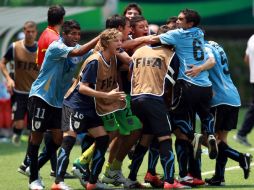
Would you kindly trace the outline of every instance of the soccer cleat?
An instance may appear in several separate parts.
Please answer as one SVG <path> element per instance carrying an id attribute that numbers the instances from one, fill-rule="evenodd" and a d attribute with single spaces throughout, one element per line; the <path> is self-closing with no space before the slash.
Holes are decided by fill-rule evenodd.
<path id="1" fill-rule="evenodd" d="M 207 178 L 205 179 L 206 185 L 215 186 L 224 186 L 225 184 L 225 179 L 223 178 L 216 177 L 215 175 L 211 178 Z"/>
<path id="2" fill-rule="evenodd" d="M 247 153 L 243 155 L 243 162 L 240 162 L 240 166 L 243 170 L 244 174 L 244 179 L 248 179 L 250 171 L 250 164 L 252 160 L 252 155 L 248 153 Z"/>
<path id="3" fill-rule="evenodd" d="M 43 182 L 42 182 L 40 178 L 34 181 L 29 184 L 29 190 L 43 190 L 44 188 Z"/>
<path id="4" fill-rule="evenodd" d="M 108 184 L 112 184 L 116 186 L 118 186 L 124 183 L 125 183 L 126 179 L 123 175 L 121 170 L 113 170 L 109 169 L 105 174 L 103 174 L 102 178 L 102 182 Z"/>
<path id="5" fill-rule="evenodd" d="M 28 166 L 27 166 L 23 163 L 19 166 L 18 171 L 18 172 L 28 177 L 30 176 L 30 170 Z"/>
<path id="6" fill-rule="evenodd" d="M 22 145 L 21 144 L 21 136 L 16 134 L 13 134 L 11 141 L 13 145 L 18 146 Z"/>
<path id="7" fill-rule="evenodd" d="M 113 189 L 109 187 L 105 184 L 99 181 L 96 182 L 98 183 L 92 184 L 88 182 L 85 187 L 86 189 L 87 190 L 103 189 Z"/>
<path id="8" fill-rule="evenodd" d="M 188 189 L 192 187 L 188 186 L 187 186 L 180 183 L 180 182 L 176 180 L 175 179 L 173 184 L 172 184 L 168 182 L 165 181 L 164 184 L 164 189 Z"/>
<path id="9" fill-rule="evenodd" d="M 200 178 L 198 178 L 194 177 L 190 174 L 187 175 L 193 178 L 193 186 L 198 186 L 206 184 L 205 183 L 205 181 Z"/>
<path id="10" fill-rule="evenodd" d="M 83 164 L 82 165 L 79 161 L 79 159 L 76 159 L 73 164 L 73 166 L 72 171 L 73 175 L 79 179 L 81 184 L 83 185 L 81 186 L 85 186 L 87 183 L 89 179 L 90 174 L 89 165 Z"/>
<path id="11" fill-rule="evenodd" d="M 63 182 L 57 183 L 59 184 L 54 183 L 51 187 L 51 190 L 72 190 L 72 188 L 67 185 L 62 181 Z"/>
<path id="12" fill-rule="evenodd" d="M 151 186 L 155 188 L 162 188 L 164 184 L 164 182 L 160 179 L 158 175 L 153 175 L 149 172 L 147 172 L 144 178 L 144 180 L 146 183 L 150 183 Z"/>
<path id="13" fill-rule="evenodd" d="M 247 137 L 246 136 L 242 136 L 238 134 L 237 134 L 233 136 L 233 139 L 238 142 L 246 146 L 251 147 L 252 146 L 247 139 Z"/>
<path id="14" fill-rule="evenodd" d="M 193 181 L 193 177 L 186 175 L 188 176 L 182 177 L 179 176 L 178 178 L 178 182 L 184 185 L 193 186 L 194 186 Z"/>
<path id="15" fill-rule="evenodd" d="M 75 176 L 79 178 L 85 173 L 86 173 L 89 167 L 89 165 L 87 164 L 81 164 L 79 159 L 78 158 L 74 161 L 72 171 Z"/>
<path id="16" fill-rule="evenodd" d="M 201 151 L 201 147 L 203 140 L 203 135 L 198 133 L 194 133 L 194 138 L 192 142 L 193 148 L 193 153 L 194 159 L 197 159 L 198 157 L 198 153 L 202 152 Z"/>
<path id="17" fill-rule="evenodd" d="M 143 189 L 147 187 L 143 185 L 137 181 L 132 181 L 132 180 L 128 178 L 125 180 L 124 187 L 124 188 L 131 189 Z"/>
<path id="18" fill-rule="evenodd" d="M 71 179 L 78 178 L 76 176 L 69 174 L 71 173 L 66 172 L 64 176 L 65 179 Z M 52 177 L 56 177 L 56 175 L 55 171 L 51 170 L 50 175 Z"/>
<path id="19" fill-rule="evenodd" d="M 218 148 L 216 140 L 217 139 L 213 136 L 215 135 L 209 135 L 208 138 L 208 146 L 209 158 L 212 159 L 216 159 L 216 158 L 218 154 Z"/>

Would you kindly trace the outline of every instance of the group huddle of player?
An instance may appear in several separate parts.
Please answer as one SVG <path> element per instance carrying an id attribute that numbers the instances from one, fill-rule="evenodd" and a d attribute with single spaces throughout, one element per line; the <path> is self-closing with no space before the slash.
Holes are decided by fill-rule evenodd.
<path id="1" fill-rule="evenodd" d="M 230 130 L 236 128 L 239 109 L 241 104 L 238 92 L 229 75 L 226 53 L 220 45 L 215 42 L 205 40 L 203 31 L 198 27 L 201 18 L 197 11 L 186 9 L 180 11 L 178 17 L 171 17 L 163 26 L 150 28 L 148 22 L 143 16 L 139 5 L 132 3 L 127 6 L 123 15 L 113 15 L 106 19 L 106 29 L 93 39 L 84 45 L 79 45 L 81 30 L 79 23 L 74 20 L 64 20 L 65 11 L 63 7 L 58 5 L 51 6 L 48 11 L 48 25 L 36 43 L 37 28 L 33 21 L 27 21 L 24 25 L 25 39 L 14 42 L 9 48 L 0 63 L 1 69 L 7 80 L 8 89 L 12 94 L 13 99 L 14 127 L 15 138 L 21 134 L 25 115 L 28 111 L 28 127 L 31 131 L 26 156 L 18 171 L 29 176 L 29 190 L 40 190 L 45 188 L 39 173 L 40 168 L 50 159 L 52 170 L 51 175 L 55 177 L 55 181 L 51 187 L 52 190 L 67 190 L 71 188 L 64 182 L 64 178 L 72 177 L 66 172 L 69 162 L 69 156 L 79 133 L 85 134 L 81 144 L 82 155 L 74 161 L 72 171 L 86 189 L 110 189 L 107 184 L 122 185 L 126 188 L 147 188 L 137 180 L 137 174 L 147 151 L 149 151 L 148 169 L 144 180 L 156 188 L 172 189 L 177 188 L 189 188 L 200 185 L 225 185 L 224 173 L 228 157 L 237 161 L 243 170 L 245 180 L 249 177 L 252 155 L 241 153 L 227 145 L 227 135 Z M 208 147 L 210 159 L 216 159 L 215 173 L 212 178 L 202 180 L 201 171 L 201 144 Z M 121 170 L 124 159 L 129 153 L 131 160 L 129 176 L 124 177 Z M 9 74 L 5 64 L 14 59 L 15 68 L 14 79 Z M 161 178 L 156 172 L 156 164 L 159 158 L 164 172 Z M 201 119 L 201 134 L 195 132 L 196 115 Z M 109 146 L 110 150 L 105 170 L 99 179 L 105 160 L 105 154 Z M 177 160 L 179 168 L 179 176 L 176 180 L 174 167 Z M 44 137 L 45 144 L 43 152 L 38 155 L 40 145 Z M 174 153 L 172 146 L 172 135 L 176 136 Z M 74 75 L 79 67 L 78 76 Z"/>

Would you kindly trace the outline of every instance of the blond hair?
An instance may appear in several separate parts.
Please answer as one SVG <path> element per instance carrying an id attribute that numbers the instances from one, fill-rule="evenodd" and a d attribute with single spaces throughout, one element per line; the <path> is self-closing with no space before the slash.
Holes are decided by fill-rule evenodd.
<path id="1" fill-rule="evenodd" d="M 122 33 L 118 30 L 114 28 L 110 28 L 112 29 L 107 29 L 102 32 L 100 36 L 100 44 L 102 47 L 103 48 L 107 48 L 110 41 L 111 41 L 117 38 L 119 35 L 122 36 Z"/>

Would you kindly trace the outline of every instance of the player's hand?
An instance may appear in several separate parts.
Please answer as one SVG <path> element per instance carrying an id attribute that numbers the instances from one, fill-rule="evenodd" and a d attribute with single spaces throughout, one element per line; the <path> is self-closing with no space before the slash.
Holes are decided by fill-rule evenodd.
<path id="1" fill-rule="evenodd" d="M 116 88 L 107 93 L 108 96 L 106 96 L 110 99 L 119 100 L 123 101 L 124 99 L 125 101 L 126 95 L 123 91 L 119 91 L 119 87 Z"/>
<path id="2" fill-rule="evenodd" d="M 10 79 L 8 80 L 7 81 L 7 91 L 12 95 L 13 94 L 13 90 L 15 86 L 15 82 L 11 79 Z"/>
<path id="3" fill-rule="evenodd" d="M 189 65 L 190 70 L 189 68 L 185 73 L 187 76 L 192 77 L 196 77 L 198 75 L 200 75 L 198 74 L 202 71 L 202 67 L 199 66 Z"/>
<path id="4" fill-rule="evenodd" d="M 143 46 L 145 44 L 149 44 L 153 43 L 153 39 L 152 41 L 153 38 L 151 38 L 155 35 L 150 35 L 146 36 L 143 36 L 138 38 L 142 39 L 143 44 L 142 42 Z"/>

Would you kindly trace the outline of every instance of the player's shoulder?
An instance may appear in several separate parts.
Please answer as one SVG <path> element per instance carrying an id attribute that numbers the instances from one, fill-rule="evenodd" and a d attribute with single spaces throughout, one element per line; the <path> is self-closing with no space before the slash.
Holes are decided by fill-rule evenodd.
<path id="1" fill-rule="evenodd" d="M 55 32 L 53 32 L 50 30 L 45 29 L 40 36 L 38 41 L 41 42 L 51 42 L 59 39 L 59 34 Z"/>
<path id="2" fill-rule="evenodd" d="M 173 35 L 179 35 L 185 32 L 182 28 L 176 28 L 178 29 L 170 30 L 165 33 L 160 34 L 159 36 Z"/>
<path id="3" fill-rule="evenodd" d="M 57 39 L 59 40 L 54 40 L 51 44 L 50 42 L 49 49 L 59 49 L 59 50 L 67 48 L 67 46 L 63 43 L 62 39 Z"/>

